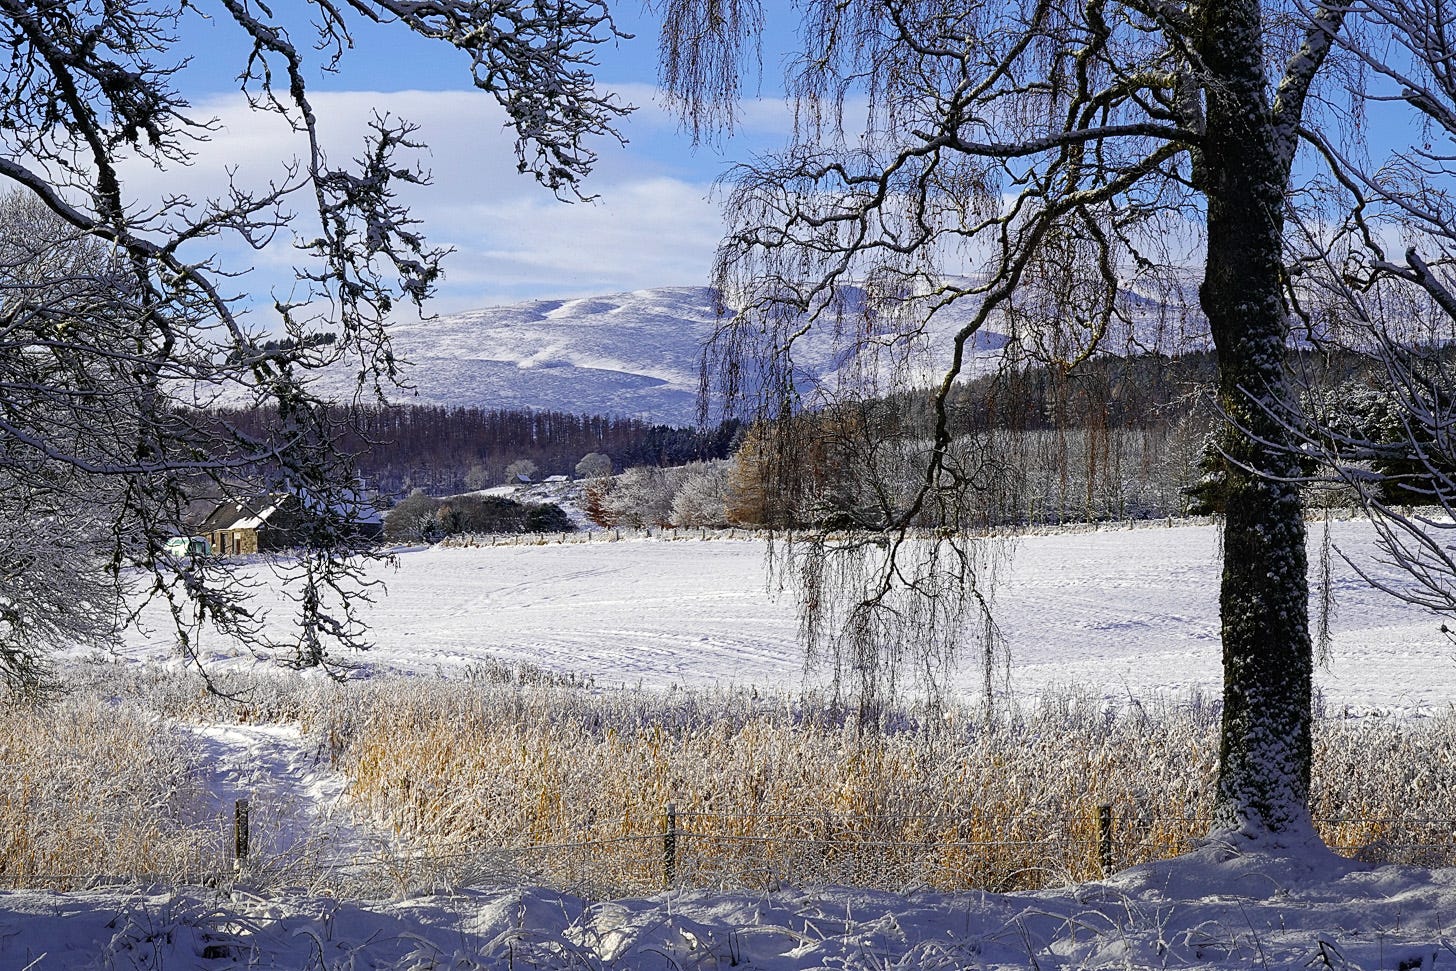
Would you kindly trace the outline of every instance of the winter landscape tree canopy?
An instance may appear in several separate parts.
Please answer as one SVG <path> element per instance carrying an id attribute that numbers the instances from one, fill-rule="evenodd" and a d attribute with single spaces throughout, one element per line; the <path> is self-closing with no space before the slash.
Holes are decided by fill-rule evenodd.
<path id="1" fill-rule="evenodd" d="M 1456 30 L 1447 7 L 1425 0 L 798 0 L 664 0 L 663 80 L 698 138 L 732 124 L 765 17 L 801 15 L 793 141 L 734 173 L 716 271 L 723 325 L 707 354 L 730 414 L 717 431 L 529 411 L 377 410 L 367 401 L 399 376 L 388 321 L 431 295 L 443 265 L 394 192 L 425 181 L 409 123 L 380 116 L 361 155 L 341 169 L 322 154 L 308 71 L 350 56 L 351 29 L 376 20 L 468 53 L 474 82 L 502 105 L 518 136 L 516 161 L 551 193 L 575 200 L 625 107 L 595 89 L 590 51 L 617 34 L 602 0 L 310 0 L 285 12 L 239 0 L 0 0 L 10 53 L 0 84 L 0 328 L 0 680 L 44 684 L 48 649 L 108 644 L 132 611 L 169 607 L 173 623 L 124 656 L 67 657 L 72 697 L 0 706 L 2 882 L 86 893 L 14 895 L 1 916 L 0 965 L 31 968 L 195 965 L 559 967 L 1431 967 L 1456 936 L 1450 824 L 1456 802 L 1456 723 L 1433 668 L 1450 660 L 1438 632 L 1409 650 L 1427 619 L 1356 584 L 1342 718 L 1315 719 L 1304 506 L 1311 479 L 1334 479 L 1362 501 L 1420 605 L 1456 611 L 1456 556 L 1406 501 L 1456 507 L 1452 170 L 1456 132 Z M 1178 465 L 1215 464 L 1221 524 L 1015 538 L 1021 558 L 1008 566 L 998 529 L 1035 520 L 1006 514 L 1018 455 L 989 385 L 1021 390 L 1048 432 L 1072 410 L 1065 388 L 1108 399 L 1186 337 L 1200 350 L 1179 363 L 1217 395 L 1182 414 L 1194 426 L 1222 423 L 1214 447 L 1184 435 Z M 242 91 L 254 111 L 290 122 L 301 152 L 268 187 L 148 200 L 127 191 L 132 165 L 181 166 L 212 129 L 172 86 L 187 56 L 178 28 L 199 15 L 233 27 Z M 1095 670 L 1100 678 L 1019 713 L 922 696 L 897 706 L 896 683 L 937 674 L 974 642 L 992 690 L 1000 620 L 1016 643 L 1042 646 L 1040 685 Z M 461 544 L 360 558 L 355 448 L 371 428 L 419 435 L 397 471 L 408 494 L 382 522 L 387 539 Z M 284 508 L 299 550 L 232 569 L 186 529 L 210 497 L 254 527 Z M 297 288 L 259 310 L 212 247 L 229 238 L 259 250 L 280 236 L 297 248 Z M 525 494 L 570 495 L 600 524 L 693 526 L 690 536 L 569 536 L 566 512 L 481 490 L 439 498 L 441 482 L 487 487 L 509 472 L 545 481 Z M 348 688 L 199 649 L 205 620 L 256 649 L 339 675 L 335 645 L 380 644 Z M 771 527 L 769 586 L 798 592 L 799 615 L 762 595 L 761 544 L 709 533 L 724 522 Z M 780 691 L 796 671 L 795 624 L 844 692 Z M 343 363 L 355 376 L 353 402 L 320 401 L 308 374 Z M 1145 707 L 1110 659 L 1130 670 L 1170 667 L 1139 687 L 1196 692 Z M 990 330 L 1007 336 L 1004 372 L 971 373 Z M 956 321 L 948 368 L 926 366 L 938 317 Z M 815 342 L 837 366 L 831 383 L 797 368 L 797 353 Z M 1352 357 L 1369 393 L 1320 398 Z M 1359 520 L 1338 529 L 1370 563 L 1371 530 Z M 561 532 L 497 545 L 472 532 Z M 299 616 L 269 627 L 257 612 L 282 602 Z M 1419 131 L 1387 152 L 1372 131 Z M 1220 663 L 1222 701 L 1197 696 Z M 1106 624 L 1076 614 L 1094 599 Z"/>
<path id="2" fill-rule="evenodd" d="M 0 506 L 0 668 L 8 678 L 35 676 L 39 655 L 59 633 L 94 641 L 108 637 L 122 618 L 122 588 L 137 566 L 177 619 L 184 652 L 194 649 L 189 632 L 202 621 L 257 639 L 260 628 L 243 595 L 215 562 L 165 556 L 164 541 L 185 527 L 193 499 L 292 493 L 306 511 L 296 643 L 280 646 L 302 664 L 324 663 L 330 643 L 359 644 L 364 637 L 342 595 L 352 575 L 350 515 L 357 507 L 349 461 L 333 449 L 335 417 L 307 388 L 306 375 L 333 361 L 351 362 L 359 395 L 371 395 L 400 375 L 384 325 L 392 311 L 426 301 L 440 276 L 443 250 L 431 246 L 396 196 L 399 188 L 429 181 L 408 156 L 419 148 L 408 120 L 378 116 L 356 158 L 342 164 L 324 156 L 308 78 L 348 57 L 356 27 L 379 22 L 467 54 L 473 84 L 502 107 L 515 131 L 518 168 L 564 200 L 579 199 L 600 139 L 616 139 L 614 123 L 629 109 L 594 86 L 592 50 L 617 36 L 606 8 L 596 0 L 470 4 L 389 0 L 307 3 L 276 14 L 266 4 L 77 1 L 3 4 L 0 175 L 11 190 L 0 212 Z M 298 151 L 262 189 L 235 183 L 215 198 L 136 196 L 126 177 L 136 166 L 185 167 L 218 123 L 195 114 L 176 83 L 193 52 L 178 39 L 190 18 L 213 18 L 235 27 L 237 82 L 252 111 L 281 117 L 296 135 Z M 292 241 L 297 285 L 259 310 L 239 292 L 244 266 L 224 265 L 209 250 L 230 241 L 258 251 L 275 239 Z M 221 400 L 267 408 L 275 417 L 264 433 L 247 432 L 206 411 Z"/>
<path id="3" fill-rule="evenodd" d="M 1391 348 L 1393 383 L 1412 373 L 1403 340 L 1387 341 L 1390 308 L 1449 330 L 1447 177 L 1456 95 L 1449 84 L 1452 25 L 1445 7 L 1406 0 L 1307 5 L 1246 0 L 947 3 L 942 0 L 811 0 L 801 5 L 803 54 L 790 71 L 796 133 L 784 153 L 742 166 L 733 176 L 716 283 L 736 309 L 711 349 L 724 397 L 768 421 L 817 406 L 825 421 L 781 423 L 750 438 L 768 487 L 818 510 L 823 530 L 787 551 L 805 598 L 810 651 L 829 653 L 872 717 L 884 686 L 953 658 L 971 629 L 989 658 L 996 645 L 988 551 L 976 538 L 1000 463 L 993 437 L 952 436 L 947 408 L 978 333 L 997 320 L 1022 358 L 1069 370 L 1099 351 L 1165 347 L 1173 330 L 1209 339 L 1217 351 L 1227 479 L 1222 610 L 1225 675 L 1218 826 L 1252 835 L 1307 832 L 1312 687 L 1300 454 L 1314 443 L 1357 480 L 1369 454 L 1307 421 L 1287 364 L 1289 343 L 1363 340 Z M 352 25 L 382 21 L 468 53 L 474 83 L 499 101 L 517 132 L 517 164 L 553 193 L 573 200 L 625 107 L 595 88 L 590 51 L 617 33 L 602 3 L 315 2 L 305 6 L 316 35 L 300 46 L 266 6 L 83 2 L 7 5 L 2 174 L 15 187 L 4 294 L 0 457 L 13 566 L 0 567 L 0 661 L 11 676 L 33 677 L 37 652 L 54 634 L 104 640 L 117 623 L 123 575 L 140 564 L 185 631 L 193 620 L 255 635 L 257 620 L 216 564 L 164 554 L 195 496 L 295 493 L 308 513 L 295 660 L 323 664 L 331 641 L 356 645 L 364 635 L 347 608 L 351 464 L 331 448 L 337 416 L 311 395 L 304 376 L 329 362 L 349 361 L 364 396 L 398 378 L 386 319 L 430 296 L 445 255 L 426 241 L 395 193 L 428 177 L 399 156 L 419 148 L 409 122 L 380 116 L 358 158 L 339 168 L 322 153 L 306 70 L 347 58 Z M 128 164 L 185 165 L 212 123 L 194 118 L 174 82 L 188 55 L 175 38 L 183 19 L 207 14 L 239 27 L 239 84 L 253 110 L 283 116 L 298 135 L 300 156 L 262 190 L 235 185 L 217 199 L 136 199 L 127 190 Z M 695 136 L 730 126 L 765 10 L 757 1 L 664 0 L 663 81 Z M 279 235 L 297 244 L 297 291 L 274 296 L 269 327 L 243 312 L 233 268 L 206 253 L 223 236 L 260 248 Z M 922 384 L 927 318 L 970 307 L 932 393 L 928 440 L 861 403 Z M 810 388 L 794 366 L 795 346 L 822 329 L 860 356 L 856 381 Z M 1391 114 L 1431 136 L 1384 163 L 1364 141 L 1365 119 Z M 1416 378 L 1407 413 L 1414 441 L 1447 427 L 1439 379 Z M 264 433 L 241 430 L 205 410 L 227 392 L 275 412 Z M 723 497 L 706 477 L 683 507 L 697 517 Z M 1185 318 L 1150 315 L 1148 294 L 1202 310 Z M 800 475 L 807 454 L 838 467 L 807 486 Z M 84 616 L 45 610 L 84 603 Z"/>
<path id="4" fill-rule="evenodd" d="M 955 656 L 968 629 L 989 657 L 996 647 L 986 555 L 974 536 L 998 461 L 991 438 L 954 439 L 947 408 L 981 328 L 995 321 L 1021 358 L 1069 369 L 1100 350 L 1173 349 L 1176 332 L 1211 342 L 1218 356 L 1218 406 L 1229 422 L 1219 444 L 1227 470 L 1221 606 L 1225 683 L 1216 828 L 1284 841 L 1308 834 L 1312 658 L 1299 445 L 1311 436 L 1287 364 L 1291 343 L 1342 341 L 1375 287 L 1422 291 L 1425 304 L 1449 305 L 1446 199 L 1456 101 L 1449 83 L 1455 26 L 1445 6 L 1417 2 L 1289 3 L 1240 0 L 965 3 L 940 0 L 811 0 L 801 6 L 801 54 L 788 70 L 796 133 L 781 153 L 741 166 L 728 178 L 731 225 L 717 257 L 716 278 L 726 300 L 747 310 L 724 325 L 711 349 L 722 393 L 763 420 L 784 419 L 809 404 L 842 420 L 780 423 L 759 441 L 768 488 L 799 496 L 802 457 L 827 427 L 845 443 L 833 450 L 874 503 L 876 535 L 822 531 L 788 547 L 783 567 L 798 576 L 811 651 L 826 651 L 872 715 L 882 686 Z M 702 137 L 735 122 L 741 67 L 752 60 L 767 6 L 679 1 L 667 5 L 662 75 L 689 129 Z M 966 318 L 930 394 L 936 418 L 930 440 L 909 440 L 892 422 L 860 431 L 855 402 L 924 383 L 925 320 L 959 305 Z M 793 363 L 796 346 L 825 332 L 863 362 L 856 382 L 808 388 Z M 1385 131 L 1420 129 L 1429 137 L 1383 164 L 1365 132 L 1378 121 Z M 1396 227 L 1412 242 L 1403 259 L 1385 256 Z M 1150 313 L 1157 305 L 1190 307 L 1186 318 Z M 917 485 L 896 490 L 908 467 Z"/>

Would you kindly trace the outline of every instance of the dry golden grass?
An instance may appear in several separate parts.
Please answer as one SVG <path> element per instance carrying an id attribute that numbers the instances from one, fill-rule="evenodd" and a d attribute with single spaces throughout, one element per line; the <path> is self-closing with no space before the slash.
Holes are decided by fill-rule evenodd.
<path id="1" fill-rule="evenodd" d="M 1177 854 L 1208 830 L 1217 748 L 1217 710 L 1198 703 L 1108 712 L 1101 703 L 1072 695 L 1050 700 L 1033 714 L 986 719 L 972 710 L 956 710 L 927 732 L 910 712 L 896 732 L 864 738 L 811 701 L 758 701 L 742 695 L 591 696 L 569 689 L 455 683 L 415 693 L 380 684 L 331 731 L 359 802 L 400 832 L 432 848 L 511 847 L 546 877 L 581 880 L 575 847 L 586 845 L 592 880 L 616 889 L 644 889 L 663 881 L 663 808 L 671 801 L 677 813 L 677 878 L 695 884 L 746 886 L 827 880 L 883 886 L 1026 888 L 1098 875 L 1097 805 L 1112 805 L 1114 866 Z M 1455 719 L 1420 724 L 1323 722 L 1319 730 L 1314 809 L 1324 838 L 1344 851 L 1382 860 L 1456 864 Z"/>
<path id="2" fill-rule="evenodd" d="M 748 885 L 829 880 L 887 886 L 1020 888 L 1092 876 L 1099 870 L 1094 808 L 1104 801 L 1116 805 L 1120 863 L 1176 851 L 1203 824 L 1196 822 L 1213 768 L 1212 734 L 1193 717 L 1171 709 L 1159 720 L 1105 719 L 1097 712 L 1052 711 L 1026 720 L 1007 719 L 866 737 L 811 708 L 756 703 L 741 696 L 664 698 L 654 713 L 614 698 L 592 699 L 561 689 L 495 689 L 443 684 L 422 695 L 382 688 L 329 731 L 346 739 L 339 763 L 351 778 L 356 799 L 402 834 L 431 848 L 591 846 L 600 881 L 615 887 L 648 888 L 662 881 L 664 807 L 675 804 L 680 876 L 698 884 Z M 549 851 L 539 850 L 530 856 L 550 875 Z"/>
<path id="3" fill-rule="evenodd" d="M 703 886 L 759 887 L 783 883 L 840 882 L 888 888 L 1025 888 L 1094 877 L 1100 872 L 1095 807 L 1113 806 L 1113 862 L 1118 867 L 1179 852 L 1207 830 L 1217 746 L 1217 709 L 1196 701 L 1108 710 L 1101 701 L 1068 693 L 1029 712 L 987 718 L 973 709 L 904 713 L 879 737 L 861 736 L 821 699 L 734 693 L 600 691 L 533 672 L 485 668 L 463 680 L 382 679 L 343 686 L 256 674 L 222 682 L 239 700 L 221 701 L 177 674 L 98 672 L 71 697 L 47 708 L 15 705 L 0 711 L 0 882 L 75 885 L 99 876 L 163 875 L 180 880 L 223 867 L 223 832 L 187 815 L 186 796 L 197 764 L 168 726 L 170 720 L 292 722 L 346 775 L 360 816 L 399 836 L 410 855 L 379 864 L 387 882 L 533 880 L 600 892 L 646 891 L 663 884 L 665 806 L 676 807 L 675 882 Z M 1456 864 L 1456 716 L 1418 720 L 1322 721 L 1318 732 L 1313 809 L 1328 843 L 1375 861 Z"/>
<path id="4" fill-rule="evenodd" d="M 185 825 L 182 796 L 190 764 L 180 742 L 155 719 L 96 697 L 71 698 L 45 708 L 25 703 L 0 707 L 0 883 L 15 886 L 37 883 L 69 888 L 102 879 L 149 879 L 157 876 L 172 877 L 196 871 L 215 855 L 216 835 Z"/>

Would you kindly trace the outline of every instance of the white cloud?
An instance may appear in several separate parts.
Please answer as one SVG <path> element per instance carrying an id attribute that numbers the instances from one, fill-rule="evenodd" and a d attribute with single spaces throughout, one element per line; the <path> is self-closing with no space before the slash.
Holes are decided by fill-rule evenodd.
<path id="1" fill-rule="evenodd" d="M 372 114 L 386 112 L 419 124 L 418 139 L 430 147 L 417 161 L 432 173 L 433 185 L 409 192 L 408 201 L 433 243 L 454 247 L 435 309 L 445 312 L 535 297 L 560 297 L 706 282 L 722 223 L 718 207 L 708 199 L 711 180 L 727 166 L 723 156 L 709 148 L 691 150 L 672 116 L 659 106 L 651 86 L 631 86 L 623 95 L 641 107 L 622 126 L 630 144 L 599 141 L 601 159 L 586 189 L 600 197 L 593 203 L 562 204 L 516 168 L 513 133 L 503 126 L 504 114 L 489 97 L 470 91 L 330 92 L 311 95 L 327 153 L 335 163 L 358 154 Z M 183 192 L 198 198 L 222 193 L 230 171 L 241 186 L 259 187 L 281 177 L 284 165 L 307 152 L 306 142 L 278 117 L 249 110 L 241 97 L 231 95 L 196 105 L 199 117 L 216 117 L 221 127 L 188 167 L 162 172 L 137 164 L 126 173 L 132 196 L 140 201 Z M 281 239 L 261 254 L 237 244 L 212 241 L 222 263 L 255 268 L 240 284 L 263 303 L 269 291 L 290 286 L 291 248 Z M 755 129 L 772 130 L 772 110 L 761 108 Z M 300 196 L 298 231 L 307 233 L 307 198 Z"/>
<path id="2" fill-rule="evenodd" d="M 528 195 L 479 205 L 449 217 L 434 219 L 436 226 L 448 223 L 448 236 L 457 249 L 446 269 L 451 283 L 447 309 L 462 309 L 459 294 L 497 295 L 497 302 L 532 296 L 571 296 L 599 294 L 657 286 L 705 284 L 722 224 L 718 206 L 707 198 L 707 187 L 661 176 L 600 186 L 602 198 L 595 203 L 566 206 Z"/>

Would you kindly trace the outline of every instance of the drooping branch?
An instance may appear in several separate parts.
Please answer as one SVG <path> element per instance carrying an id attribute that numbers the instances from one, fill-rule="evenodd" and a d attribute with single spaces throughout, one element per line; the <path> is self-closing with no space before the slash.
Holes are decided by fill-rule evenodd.
<path id="1" fill-rule="evenodd" d="M 1002 513 L 989 505 L 998 457 L 981 441 L 956 436 L 948 404 L 978 335 L 994 323 L 1015 339 L 1014 352 L 1070 367 L 1108 342 L 1132 340 L 1137 324 L 1123 297 L 1132 280 L 1172 274 L 1172 260 L 1154 260 L 1187 200 L 1186 157 L 1200 137 L 1177 111 L 1179 75 L 1161 52 L 1134 64 L 1110 60 L 1132 38 L 1083 11 L 1028 4 L 1026 20 L 1003 30 L 974 9 L 958 16 L 942 4 L 849 4 L 814 7 L 808 47 L 823 54 L 805 58 L 795 84 L 805 111 L 795 143 L 783 155 L 737 170 L 727 208 L 735 220 L 717 258 L 716 281 L 738 316 L 726 320 L 710 349 L 726 398 L 747 398 L 761 419 L 779 421 L 759 466 L 773 488 L 799 504 L 788 520 L 810 531 L 788 542 L 785 569 L 798 578 L 808 656 L 828 658 L 840 681 L 852 670 L 863 698 L 882 698 L 875 677 L 894 681 L 910 646 L 924 656 L 905 670 L 942 671 L 968 639 L 987 661 L 999 651 L 990 605 L 994 557 L 977 535 Z M 929 402 L 929 438 L 910 438 L 870 403 L 928 371 L 929 342 L 941 316 L 957 318 L 935 360 L 935 378 L 911 392 Z M 832 332 L 845 380 L 807 387 L 795 361 L 801 344 L 824 340 Z M 859 86 L 870 106 L 870 121 L 851 149 L 834 141 L 851 93 Z M 838 479 L 827 483 L 803 469 L 805 455 L 829 447 Z M 858 413 L 852 438 L 829 433 Z M 959 258 L 967 271 L 947 275 L 946 263 Z"/>
<path id="2" fill-rule="evenodd" d="M 87 561 L 117 598 L 128 575 L 170 604 L 185 651 L 194 653 L 199 620 L 249 639 L 263 630 L 233 572 L 219 562 L 179 563 L 163 552 L 163 542 L 195 523 L 194 500 L 290 495 L 301 508 L 301 643 L 285 646 L 311 663 L 327 663 L 327 647 L 362 644 L 345 586 L 359 587 L 359 543 L 349 524 L 360 512 L 351 460 L 338 449 L 337 417 L 309 387 L 309 373 L 342 358 L 356 364 L 360 390 L 377 391 L 400 374 L 386 333 L 389 317 L 401 306 L 419 308 L 440 276 L 443 251 L 430 245 L 398 199 L 399 187 L 424 184 L 428 176 L 405 157 L 421 148 L 408 121 L 375 118 L 362 152 L 347 165 L 332 164 L 322 151 L 306 77 L 314 64 L 333 70 L 353 45 L 349 30 L 363 19 L 407 30 L 467 54 L 471 81 L 501 105 L 516 133 L 519 167 L 564 199 L 583 199 L 582 182 L 597 160 L 595 142 L 618 137 L 613 125 L 630 109 L 593 84 L 593 50 L 619 36 L 604 5 L 594 0 L 461 2 L 319 0 L 275 12 L 266 5 L 220 0 L 203 7 L 136 0 L 31 4 L 0 1 L 0 129 L 0 177 L 26 195 L 0 203 L 0 511 L 22 530 L 40 531 L 69 508 L 59 497 L 93 496 L 78 548 L 30 556 L 62 588 Z M 179 39 L 184 18 L 210 16 L 241 29 L 238 82 L 252 109 L 286 118 L 299 142 L 298 155 L 259 190 L 232 184 L 215 198 L 137 198 L 123 177 L 128 165 L 186 166 L 217 123 L 196 117 L 172 82 L 188 59 Z M 298 292 L 266 309 L 234 292 L 247 266 L 227 266 L 207 250 L 229 239 L 253 250 L 290 238 L 298 242 Z M 233 425 L 205 409 L 221 400 L 271 413 L 261 432 Z M 39 641 L 0 642 L 0 666 L 32 655 Z M 15 576 L 0 575 L 0 605 L 19 602 Z M 289 32 L 312 16 L 315 45 L 297 44 Z M 31 620 L 10 631 L 47 629 Z M 284 334 L 266 347 L 270 327 Z"/>

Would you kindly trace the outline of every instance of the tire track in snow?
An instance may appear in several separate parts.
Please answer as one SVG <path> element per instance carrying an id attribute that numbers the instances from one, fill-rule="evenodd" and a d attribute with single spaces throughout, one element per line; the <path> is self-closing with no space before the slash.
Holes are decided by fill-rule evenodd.
<path id="1" fill-rule="evenodd" d="M 400 555 L 397 570 L 380 567 L 376 576 L 388 586 L 360 610 L 377 647 L 359 658 L 360 674 L 448 674 L 483 662 L 527 663 L 608 686 L 800 685 L 823 677 L 819 669 L 806 678 L 793 597 L 775 596 L 764 570 L 767 549 L 761 541 L 731 540 L 707 543 L 636 541 L 466 548 L 420 548 Z M 1218 531 L 1208 524 L 1175 524 L 1018 536 L 1009 559 L 996 570 L 995 615 L 1014 663 L 1003 689 L 1024 702 L 1072 682 L 1109 699 L 1193 690 L 1216 696 L 1221 683 Z M 1445 707 L 1456 671 L 1439 619 L 1368 587 L 1337 557 L 1333 581 L 1340 598 L 1334 620 L 1334 662 L 1316 675 L 1318 684 L 1333 704 L 1390 709 Z M 1357 564 L 1379 570 L 1379 554 L 1368 522 L 1332 523 L 1333 542 Z M 979 697 L 983 679 L 971 653 L 947 686 L 962 697 Z M 128 638 L 134 656 L 149 659 L 174 646 L 162 637 Z M 274 614 L 272 634 L 287 642 L 292 604 Z M 283 603 L 263 575 L 263 606 Z M 1310 530 L 1315 556 L 1320 532 Z"/>

